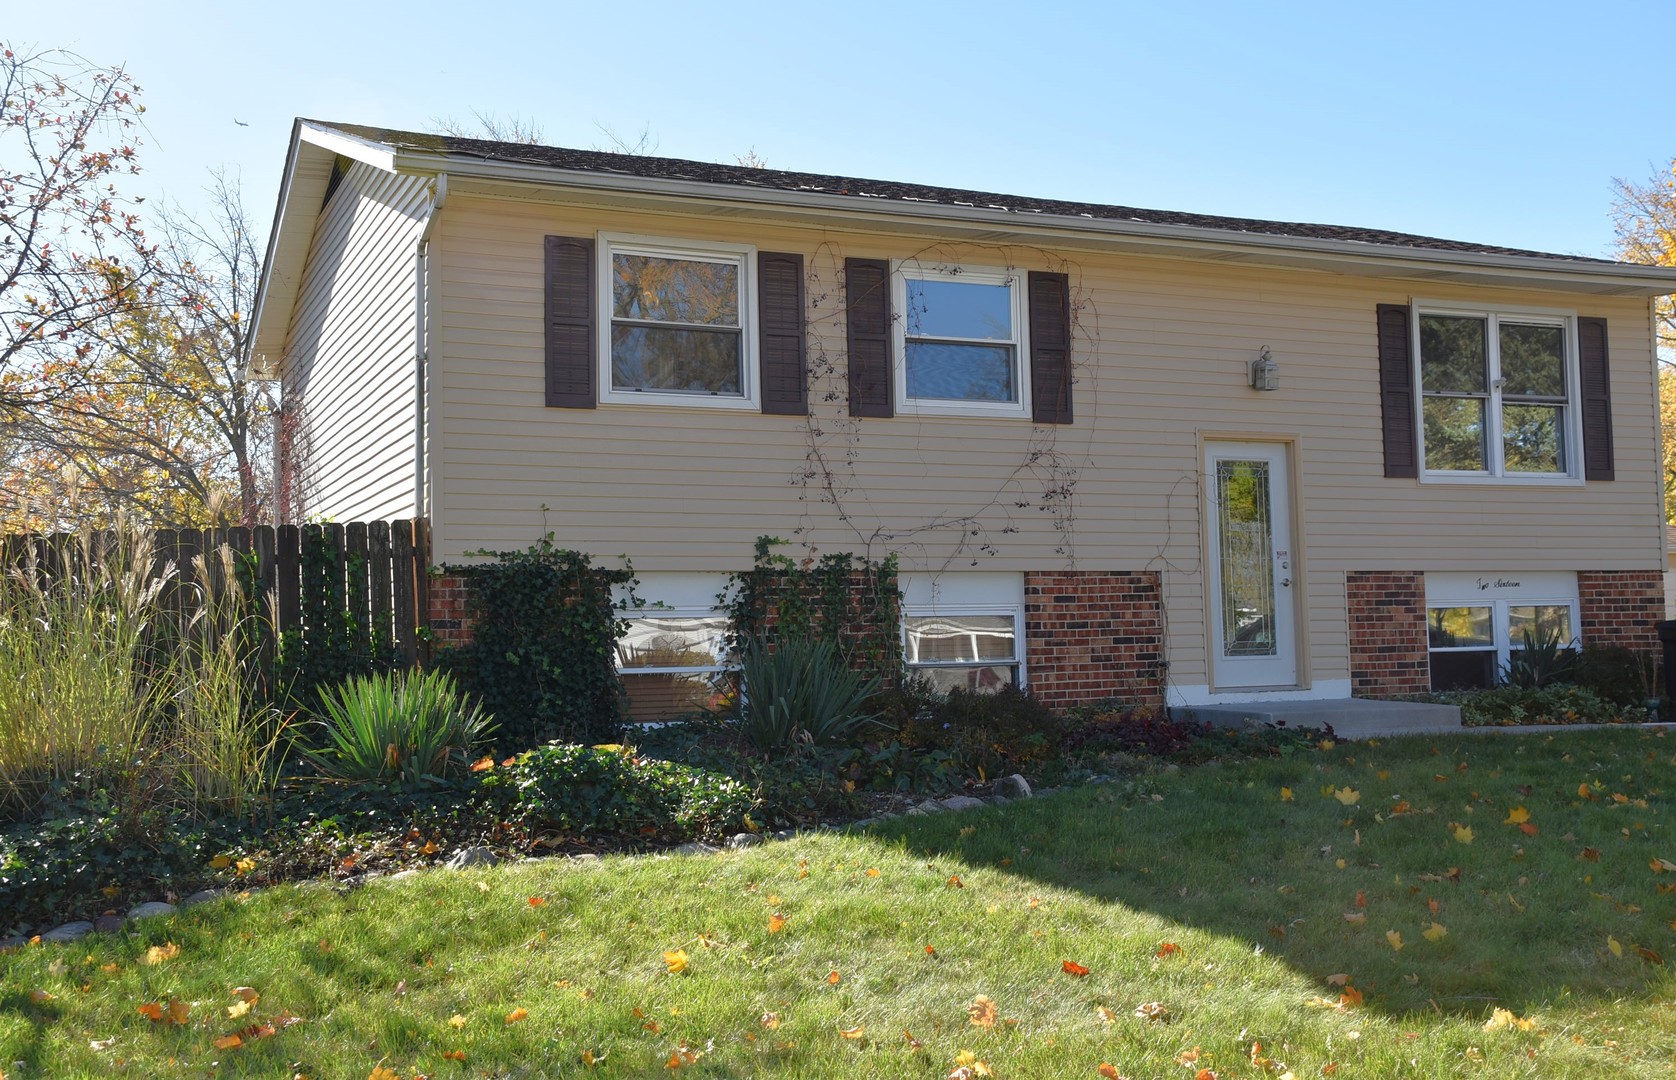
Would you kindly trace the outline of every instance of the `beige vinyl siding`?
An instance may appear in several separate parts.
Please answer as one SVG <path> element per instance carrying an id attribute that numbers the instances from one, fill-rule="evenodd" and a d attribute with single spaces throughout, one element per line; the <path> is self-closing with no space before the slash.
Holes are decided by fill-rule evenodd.
<path id="1" fill-rule="evenodd" d="M 638 570 L 734 570 L 748 565 L 755 537 L 769 533 L 829 551 L 900 552 L 905 571 L 1081 569 L 1158 570 L 1165 581 L 1172 684 L 1206 683 L 1200 473 L 1204 438 L 1292 439 L 1309 668 L 1315 681 L 1348 677 L 1343 575 L 1350 569 L 1490 570 L 1633 569 L 1663 566 L 1650 333 L 1646 301 L 1372 279 L 1167 258 L 1007 249 L 752 224 L 742 219 L 599 212 L 455 193 L 439 221 L 436 271 L 446 354 L 432 373 L 438 450 L 434 520 L 438 558 L 458 559 L 468 550 L 522 548 L 550 529 L 558 543 L 609 558 L 626 553 Z M 807 256 L 812 413 L 809 419 L 691 408 L 604 406 L 590 411 L 543 408 L 542 236 L 591 236 L 600 230 L 685 239 L 753 243 L 763 250 L 803 252 Z M 1443 484 L 1383 478 L 1375 306 L 1414 298 L 1552 307 L 1609 318 L 1618 481 L 1581 485 Z M 846 409 L 841 265 L 845 257 L 914 257 L 1069 273 L 1075 312 L 1075 424 L 1047 429 L 1016 420 L 945 418 L 850 419 Z M 1262 394 L 1247 386 L 1247 362 L 1266 344 L 1280 365 L 1281 390 Z M 1042 507 L 1059 481 L 1050 461 L 1075 470 L 1068 522 Z M 822 488 L 829 475 L 838 506 Z"/>
<path id="2" fill-rule="evenodd" d="M 288 333 L 283 372 L 287 402 L 301 402 L 307 467 L 300 480 L 306 514 L 343 521 L 407 517 L 416 515 L 415 252 L 429 208 L 428 184 L 417 178 L 391 176 L 356 162 L 349 169 L 316 225 L 300 295 Z"/>

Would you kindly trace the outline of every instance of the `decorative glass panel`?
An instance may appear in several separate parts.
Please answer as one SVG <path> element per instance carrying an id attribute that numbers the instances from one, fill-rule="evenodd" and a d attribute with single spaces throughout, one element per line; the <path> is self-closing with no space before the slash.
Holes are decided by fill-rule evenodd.
<path id="1" fill-rule="evenodd" d="M 914 673 L 926 677 L 938 691 L 944 693 L 956 688 L 973 691 L 995 691 L 1017 682 L 1017 667 L 1008 665 L 986 665 L 966 667 L 937 667 L 913 668 Z"/>
<path id="2" fill-rule="evenodd" d="M 1441 471 L 1485 471 L 1484 400 L 1476 398 L 1425 397 L 1423 405 L 1426 463 L 1427 469 Z"/>
<path id="3" fill-rule="evenodd" d="M 1500 359 L 1503 394 L 1512 396 L 1561 398 L 1565 397 L 1563 330 L 1557 326 L 1524 325 L 1504 322 L 1500 324 Z"/>
<path id="4" fill-rule="evenodd" d="M 1216 503 L 1218 510 L 1218 543 L 1222 605 L 1223 654 L 1230 657 L 1275 656 L 1277 648 L 1274 622 L 1276 609 L 1269 462 L 1224 460 L 1216 462 Z"/>
<path id="5" fill-rule="evenodd" d="M 1428 614 L 1430 647 L 1434 649 L 1488 647 L 1495 647 L 1492 607 L 1474 607 L 1431 608 Z"/>
<path id="6" fill-rule="evenodd" d="M 1571 605 L 1514 605 L 1509 607 L 1509 645 L 1513 648 L 1523 648 L 1527 631 L 1538 642 L 1550 637 L 1557 637 L 1561 645 L 1570 645 L 1574 640 L 1571 624 Z"/>
<path id="7" fill-rule="evenodd" d="M 1566 471 L 1563 408 L 1559 406 L 1510 404 L 1503 407 L 1503 435 L 1505 468 L 1507 472 L 1562 473 Z"/>
<path id="8" fill-rule="evenodd" d="M 725 616 L 702 617 L 686 616 L 647 616 L 630 618 L 627 632 L 617 643 L 618 668 L 624 670 L 655 668 L 696 668 L 715 669 L 723 666 L 727 658 L 726 636 L 729 622 Z"/>
<path id="9" fill-rule="evenodd" d="M 737 395 L 741 393 L 740 362 L 741 337 L 737 330 L 680 329 L 630 324 L 612 325 L 612 389 Z"/>
<path id="10" fill-rule="evenodd" d="M 934 616 L 911 616 L 904 618 L 907 640 L 907 661 L 911 664 L 940 663 L 969 663 L 985 661 L 1010 660 L 1016 658 L 1015 621 L 1011 615 L 938 615 Z"/>
<path id="11" fill-rule="evenodd" d="M 1487 371 L 1486 320 L 1480 318 L 1427 315 L 1420 318 L 1420 353 L 1422 360 L 1422 389 L 1427 392 L 1478 394 L 1486 392 L 1488 382 Z"/>
<path id="12" fill-rule="evenodd" d="M 617 253 L 613 255 L 612 317 L 642 321 L 667 322 L 738 328 L 739 324 L 739 264 Z"/>
<path id="13" fill-rule="evenodd" d="M 908 278 L 906 282 L 907 296 L 907 335 L 918 337 L 1014 341 L 1012 322 L 1013 303 L 1011 286 L 1002 284 L 986 284 L 953 280 Z"/>
<path id="14" fill-rule="evenodd" d="M 911 398 L 927 398 L 965 401 L 1010 402 L 1018 400 L 1014 372 L 1014 349 L 1010 346 L 984 346 L 910 340 L 905 344 L 907 395 Z"/>

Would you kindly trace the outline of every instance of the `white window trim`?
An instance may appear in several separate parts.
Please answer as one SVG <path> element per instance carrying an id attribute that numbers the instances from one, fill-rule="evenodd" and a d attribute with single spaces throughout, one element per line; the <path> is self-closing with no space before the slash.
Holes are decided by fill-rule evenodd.
<path id="1" fill-rule="evenodd" d="M 1579 354 L 1576 312 L 1567 310 L 1501 305 L 1477 305 L 1416 299 L 1410 302 L 1410 337 L 1414 361 L 1411 368 L 1416 446 L 1419 454 L 1419 478 L 1423 483 L 1560 486 L 1582 486 L 1582 435 Z M 1507 473 L 1503 458 L 1501 393 L 1496 384 L 1499 373 L 1499 334 L 1487 333 L 1486 345 L 1493 362 L 1488 373 L 1491 381 L 1486 404 L 1485 444 L 1493 468 L 1485 471 L 1429 470 L 1426 465 L 1425 410 L 1420 339 L 1420 320 L 1423 314 L 1479 318 L 1495 325 L 1502 318 L 1531 324 L 1560 326 L 1564 330 L 1566 400 L 1564 433 L 1568 471 L 1564 473 Z"/>
<path id="2" fill-rule="evenodd" d="M 939 604 L 935 605 L 904 605 L 901 612 L 903 620 L 902 633 L 903 663 L 910 672 L 933 669 L 959 670 L 1001 666 L 1016 667 L 1018 674 L 1014 685 L 1021 690 L 1027 687 L 1026 644 L 1024 637 L 1024 610 L 1021 604 L 993 604 L 953 605 Z M 909 659 L 908 619 L 916 618 L 974 616 L 1009 616 L 1013 622 L 1014 653 L 1012 659 L 967 662 L 943 661 L 916 662 Z"/>
<path id="3" fill-rule="evenodd" d="M 758 365 L 759 331 L 756 309 L 755 247 L 750 245 L 602 232 L 597 234 L 596 301 L 599 400 L 601 404 L 761 411 Z M 740 336 L 740 394 L 732 395 L 646 390 L 619 390 L 612 387 L 612 297 L 614 252 L 710 262 L 730 262 L 738 265 Z"/>
<path id="4" fill-rule="evenodd" d="M 899 415 L 977 417 L 1029 420 L 1032 416 L 1027 312 L 1028 302 L 1026 278 L 1023 273 L 1003 269 L 905 260 L 898 263 L 892 276 L 892 309 L 896 316 L 893 320 L 892 363 L 895 412 Z M 1010 287 L 1018 402 L 960 402 L 941 399 L 909 398 L 907 391 L 906 353 L 907 333 L 907 282 L 911 280 L 954 280 Z"/>

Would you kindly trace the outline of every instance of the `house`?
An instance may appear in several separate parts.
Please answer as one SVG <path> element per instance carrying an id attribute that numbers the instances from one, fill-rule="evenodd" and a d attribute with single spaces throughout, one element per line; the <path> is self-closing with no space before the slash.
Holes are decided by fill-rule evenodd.
<path id="1" fill-rule="evenodd" d="M 793 550 L 900 557 L 909 661 L 946 686 L 1024 682 L 1053 704 L 1115 695 L 1182 705 L 1387 696 L 1487 682 L 1530 628 L 1586 643 L 1652 648 L 1666 565 L 1651 303 L 1676 289 L 1676 271 L 1359 228 L 1210 217 L 724 165 L 510 144 L 299 120 L 293 132 L 253 330 L 250 374 L 283 382 L 291 515 L 429 518 L 435 563 L 527 546 L 542 535 L 601 557 L 629 555 L 655 610 L 636 621 L 622 660 L 641 717 L 670 706 L 720 664 L 717 592 L 765 534 L 789 539 Z"/>

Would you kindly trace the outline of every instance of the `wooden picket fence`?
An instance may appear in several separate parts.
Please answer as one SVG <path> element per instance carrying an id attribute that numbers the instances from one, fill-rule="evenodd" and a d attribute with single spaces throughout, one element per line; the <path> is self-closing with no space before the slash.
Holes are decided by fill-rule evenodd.
<path id="1" fill-rule="evenodd" d="M 330 635 L 344 638 L 368 654 L 387 652 L 399 663 L 418 665 L 428 659 L 428 575 L 430 548 L 428 524 L 423 518 L 410 520 L 197 529 L 159 529 L 154 532 L 153 562 L 160 578 L 172 567 L 165 589 L 165 602 L 176 607 L 190 604 L 201 568 L 216 574 L 223 548 L 231 551 L 257 591 L 272 598 L 270 632 L 281 637 L 291 633 L 306 641 Z M 0 540 L 0 567 L 10 570 L 28 566 L 50 578 L 63 566 L 68 546 L 82 541 L 73 533 L 14 535 Z M 92 537 L 95 550 L 111 542 Z"/>

